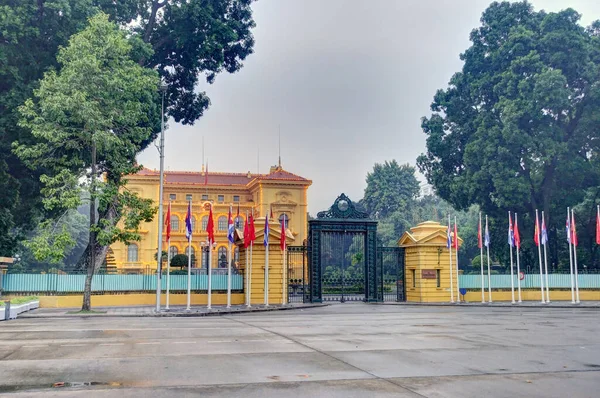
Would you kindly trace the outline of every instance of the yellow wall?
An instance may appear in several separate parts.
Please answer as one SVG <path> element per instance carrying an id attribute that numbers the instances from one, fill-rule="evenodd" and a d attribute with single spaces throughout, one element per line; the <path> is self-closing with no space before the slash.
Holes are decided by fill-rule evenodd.
<path id="1" fill-rule="evenodd" d="M 571 302 L 571 290 L 556 290 L 550 289 L 550 301 L 566 301 Z M 600 289 L 596 290 L 580 290 L 580 301 L 600 301 Z M 522 290 L 522 301 L 541 301 L 541 293 L 539 289 L 533 290 Z M 492 290 L 492 301 L 505 302 L 511 302 L 511 291 L 496 291 Z M 466 302 L 481 302 L 481 290 L 476 291 L 469 291 L 465 296 Z M 515 288 L 515 301 L 518 301 L 518 293 Z M 485 294 L 485 300 L 488 301 L 488 293 L 486 289 Z"/>
<path id="2" fill-rule="evenodd" d="M 91 300 L 92 307 L 129 306 L 147 306 L 156 304 L 156 294 L 134 294 L 112 295 L 92 295 Z M 40 308 L 81 308 L 83 299 L 82 295 L 71 295 L 69 296 L 40 296 Z M 170 305 L 187 305 L 187 294 L 170 294 Z M 208 294 L 202 294 L 191 294 L 191 305 L 207 305 Z M 227 301 L 227 295 L 222 293 L 214 293 L 211 300 L 213 305 L 225 305 Z M 244 304 L 244 295 L 240 293 L 231 294 L 231 301 L 233 305 Z M 161 298 L 161 302 L 164 307 L 166 296 L 162 293 Z"/>
<path id="3" fill-rule="evenodd" d="M 284 281 L 283 268 L 283 257 L 282 252 L 279 247 L 279 240 L 275 241 L 271 235 L 269 255 L 269 304 L 282 304 L 284 295 L 286 292 L 287 281 Z M 265 248 L 261 239 L 260 243 L 254 245 L 252 252 L 251 298 L 251 305 L 260 305 L 264 304 L 265 282 L 264 284 L 265 266 Z M 245 269 L 246 259 L 245 249 L 242 249 L 240 256 L 240 265 L 246 276 L 248 275 Z M 247 284 L 246 279 L 244 282 L 244 290 L 246 290 Z"/>

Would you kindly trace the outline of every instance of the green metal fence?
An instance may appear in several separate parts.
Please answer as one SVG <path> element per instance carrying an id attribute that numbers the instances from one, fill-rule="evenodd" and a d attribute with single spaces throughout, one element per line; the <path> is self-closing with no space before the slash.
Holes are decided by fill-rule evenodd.
<path id="1" fill-rule="evenodd" d="M 86 274 L 7 274 L 2 278 L 2 294 L 9 294 L 13 293 L 20 294 L 59 294 L 82 293 L 84 288 Z M 131 275 L 123 274 L 101 274 L 93 276 L 92 285 L 92 293 L 133 292 L 139 293 L 156 291 L 156 274 L 135 274 Z M 208 275 L 203 274 L 191 275 L 191 289 L 195 292 L 208 291 Z M 170 275 L 170 291 L 187 291 L 187 275 Z M 227 274 L 216 274 L 211 277 L 213 291 L 227 291 Z M 231 281 L 232 291 L 243 291 L 243 274 L 232 274 Z M 163 275 L 161 285 L 164 291 L 166 285 L 166 275 Z"/>
<path id="2" fill-rule="evenodd" d="M 600 289 L 600 274 L 579 274 L 577 279 L 580 289 Z M 550 288 L 562 288 L 566 289 L 571 287 L 571 276 L 568 274 L 548 274 L 548 282 Z M 469 275 L 460 275 L 459 278 L 460 287 L 468 289 L 481 289 L 481 275 L 471 274 Z M 499 289 L 511 289 L 511 275 L 491 275 L 491 287 Z M 540 288 L 540 274 L 525 274 L 524 279 L 520 281 L 522 289 L 533 288 Z M 488 288 L 488 277 L 484 274 L 484 286 Z M 515 273 L 514 278 L 514 286 L 517 287 L 517 276 Z M 544 275 L 544 287 L 546 282 Z"/>

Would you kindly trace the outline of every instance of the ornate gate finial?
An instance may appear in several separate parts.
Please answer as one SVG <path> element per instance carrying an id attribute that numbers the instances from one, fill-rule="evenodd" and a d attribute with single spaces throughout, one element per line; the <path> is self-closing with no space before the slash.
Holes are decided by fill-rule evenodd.
<path id="1" fill-rule="evenodd" d="M 356 209 L 355 205 L 343 192 L 335 201 L 329 210 L 317 213 L 317 218 L 320 219 L 324 218 L 327 219 L 368 219 L 369 215 L 365 212 L 362 212 Z"/>

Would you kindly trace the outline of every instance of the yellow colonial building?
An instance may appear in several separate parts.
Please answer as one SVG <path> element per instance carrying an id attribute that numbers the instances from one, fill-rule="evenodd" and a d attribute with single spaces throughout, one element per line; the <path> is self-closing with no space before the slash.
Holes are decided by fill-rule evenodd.
<path id="1" fill-rule="evenodd" d="M 212 268 L 227 268 L 227 245 L 228 212 L 231 204 L 236 229 L 242 231 L 248 213 L 254 212 L 254 218 L 263 220 L 254 224 L 257 231 L 263 229 L 264 217 L 272 208 L 272 226 L 279 231 L 282 220 L 287 226 L 288 244 L 301 245 L 307 236 L 307 190 L 312 181 L 287 171 L 280 166 L 271 167 L 269 174 L 207 172 L 179 171 L 166 171 L 164 179 L 164 204 L 163 215 L 167 214 L 168 204 L 171 203 L 171 257 L 177 254 L 187 254 L 188 242 L 185 236 L 185 218 L 189 201 L 192 201 L 192 223 L 193 237 L 191 247 L 194 268 L 206 268 L 208 256 L 204 254 L 204 243 L 207 239 L 206 228 L 209 212 L 209 205 L 212 204 L 217 247 L 213 253 Z M 136 273 L 158 267 L 155 257 L 158 245 L 158 219 L 152 222 L 142 224 L 140 229 L 142 240 L 125 245 L 121 243 L 113 244 L 107 258 L 107 266 L 116 268 L 121 272 Z M 158 204 L 160 175 L 158 170 L 143 169 L 138 173 L 127 178 L 127 189 L 137 193 L 142 197 L 151 199 Z M 239 265 L 239 249 L 235 248 L 234 258 L 235 266 Z M 166 231 L 163 231 L 163 249 L 167 251 Z"/>

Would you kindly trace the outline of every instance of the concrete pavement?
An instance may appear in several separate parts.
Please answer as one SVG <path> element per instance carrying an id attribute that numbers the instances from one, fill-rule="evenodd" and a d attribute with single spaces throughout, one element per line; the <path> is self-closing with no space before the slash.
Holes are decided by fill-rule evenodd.
<path id="1" fill-rule="evenodd" d="M 353 303 L 301 310 L 243 314 L 204 318 L 62 318 L 20 319 L 0 324 L 0 392 L 21 396 L 88 396 L 161 397 L 202 395 L 208 397 L 279 397 L 299 394 L 310 397 L 462 397 L 480 396 L 501 397 L 596 397 L 600 388 L 600 347 L 598 310 L 582 308 L 553 308 L 540 311 L 533 308 L 388 306 Z"/>

